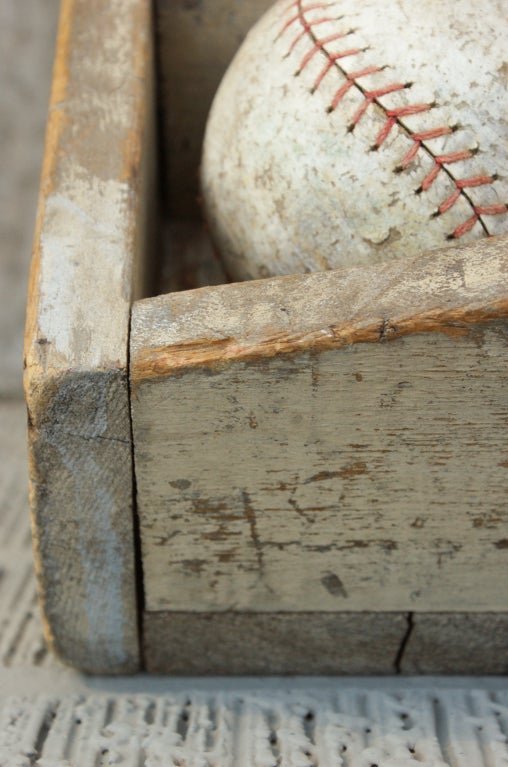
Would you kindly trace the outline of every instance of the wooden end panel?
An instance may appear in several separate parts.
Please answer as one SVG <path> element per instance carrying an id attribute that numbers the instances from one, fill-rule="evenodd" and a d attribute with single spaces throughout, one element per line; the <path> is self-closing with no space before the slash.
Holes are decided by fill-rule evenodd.
<path id="1" fill-rule="evenodd" d="M 140 289 L 147 214 L 153 201 L 153 81 L 150 5 L 142 0 L 71 0 L 62 4 L 29 289 L 25 345 L 25 387 L 29 416 L 29 443 L 32 522 L 39 590 L 49 643 L 66 662 L 90 672 L 115 673 L 134 670 L 139 666 L 132 502 L 132 457 L 127 369 L 130 309 L 133 298 L 143 294 Z"/>
<path id="2" fill-rule="evenodd" d="M 507 398 L 506 239 L 375 267 L 217 287 L 143 301 L 134 306 L 131 351 L 132 414 L 147 611 L 244 612 L 504 612 L 508 606 L 502 573 L 507 573 L 507 527 L 508 455 L 506 447 Z"/>

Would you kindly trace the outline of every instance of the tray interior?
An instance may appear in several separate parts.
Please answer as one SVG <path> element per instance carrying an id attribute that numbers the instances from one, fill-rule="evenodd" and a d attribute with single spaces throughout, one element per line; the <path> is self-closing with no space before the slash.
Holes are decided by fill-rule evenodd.
<path id="1" fill-rule="evenodd" d="M 155 38 L 159 143 L 159 159 L 158 164 L 162 219 L 158 234 L 158 258 L 150 292 L 154 295 L 224 283 L 229 280 L 214 252 L 202 217 L 199 199 L 199 168 L 204 131 L 209 110 L 222 77 L 240 44 L 251 27 L 271 4 L 273 0 L 251 0 L 241 3 L 230 0 L 203 0 L 196 2 L 185 0 L 155 0 Z"/>

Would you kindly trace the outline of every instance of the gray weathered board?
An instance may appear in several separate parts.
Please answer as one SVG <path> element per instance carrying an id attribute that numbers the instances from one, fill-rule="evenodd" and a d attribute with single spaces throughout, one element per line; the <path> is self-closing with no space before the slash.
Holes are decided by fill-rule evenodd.
<path id="1" fill-rule="evenodd" d="M 142 273 L 146 266 L 147 215 L 154 144 L 153 124 L 150 4 L 136 0 L 70 0 L 62 5 L 29 289 L 25 349 L 25 384 L 29 418 L 30 485 L 36 567 L 48 643 L 62 658 L 91 672 L 134 670 L 139 665 L 132 501 L 132 459 L 127 372 L 129 317 L 132 300 L 142 294 Z"/>
<path id="2" fill-rule="evenodd" d="M 507 611 L 508 542 L 507 529 L 508 452 L 506 442 L 508 411 L 507 240 L 502 238 L 463 248 L 432 253 L 372 267 L 208 288 L 139 301 L 134 305 L 131 340 L 132 417 L 144 579 L 146 644 L 164 646 L 164 638 L 177 636 L 179 613 L 258 613 L 262 624 L 264 613 L 301 614 L 302 633 L 316 637 L 328 613 L 337 614 L 327 633 L 352 636 L 339 612 L 387 613 L 382 634 L 393 635 L 398 613 L 462 613 L 456 629 L 463 661 L 474 649 L 475 637 L 465 640 L 464 626 L 471 614 Z M 236 619 L 237 644 L 251 636 L 249 654 L 255 653 L 252 621 Z M 319 640 L 312 654 L 324 663 L 333 665 Z M 501 630 L 498 646 L 506 667 L 507 635 Z M 283 633 L 283 645 L 297 628 L 295 619 Z M 336 669 L 344 670 L 344 658 L 335 652 Z M 392 660 L 393 645 L 387 640 L 386 656 Z"/>

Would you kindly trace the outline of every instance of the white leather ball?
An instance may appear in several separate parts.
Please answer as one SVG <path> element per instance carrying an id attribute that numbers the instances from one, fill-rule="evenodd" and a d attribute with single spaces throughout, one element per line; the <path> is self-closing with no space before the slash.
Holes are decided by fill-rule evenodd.
<path id="1" fill-rule="evenodd" d="M 464 242 L 508 231 L 508 180 L 507 17 L 504 0 L 382 0 L 340 0 L 333 2 L 280 0 L 269 10 L 248 35 L 225 76 L 214 101 L 206 131 L 201 172 L 202 195 L 212 237 L 233 279 L 245 279 L 363 264 Z"/>

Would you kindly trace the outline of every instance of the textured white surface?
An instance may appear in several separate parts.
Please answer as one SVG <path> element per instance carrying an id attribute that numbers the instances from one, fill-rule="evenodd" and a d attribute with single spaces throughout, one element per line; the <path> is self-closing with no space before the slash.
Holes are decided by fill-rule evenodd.
<path id="1" fill-rule="evenodd" d="M 501 0 L 485 0 L 480 13 L 474 1 L 413 0 L 313 2 L 309 0 L 279 0 L 252 30 L 222 82 L 212 109 L 206 135 L 202 171 L 203 194 L 212 232 L 232 277 L 242 279 L 368 263 L 446 245 L 448 238 L 458 237 L 464 243 L 488 234 L 508 231 L 507 197 L 508 146 L 506 140 L 507 69 L 505 53 L 506 17 Z"/>
<path id="2" fill-rule="evenodd" d="M 175 689 L 165 693 L 113 694 L 84 693 L 64 696 L 41 694 L 29 700 L 19 695 L 0 699 L 0 764 L 10 767 L 83 767 L 113 764 L 154 767 L 276 767 L 417 767 L 505 767 L 507 760 L 508 694 L 500 689 L 469 690 L 440 682 L 434 689 L 399 689 L 381 681 L 355 689 L 338 684 L 277 682 L 260 688 L 246 681 L 237 690 L 199 689 L 199 683 L 186 691 Z"/>

